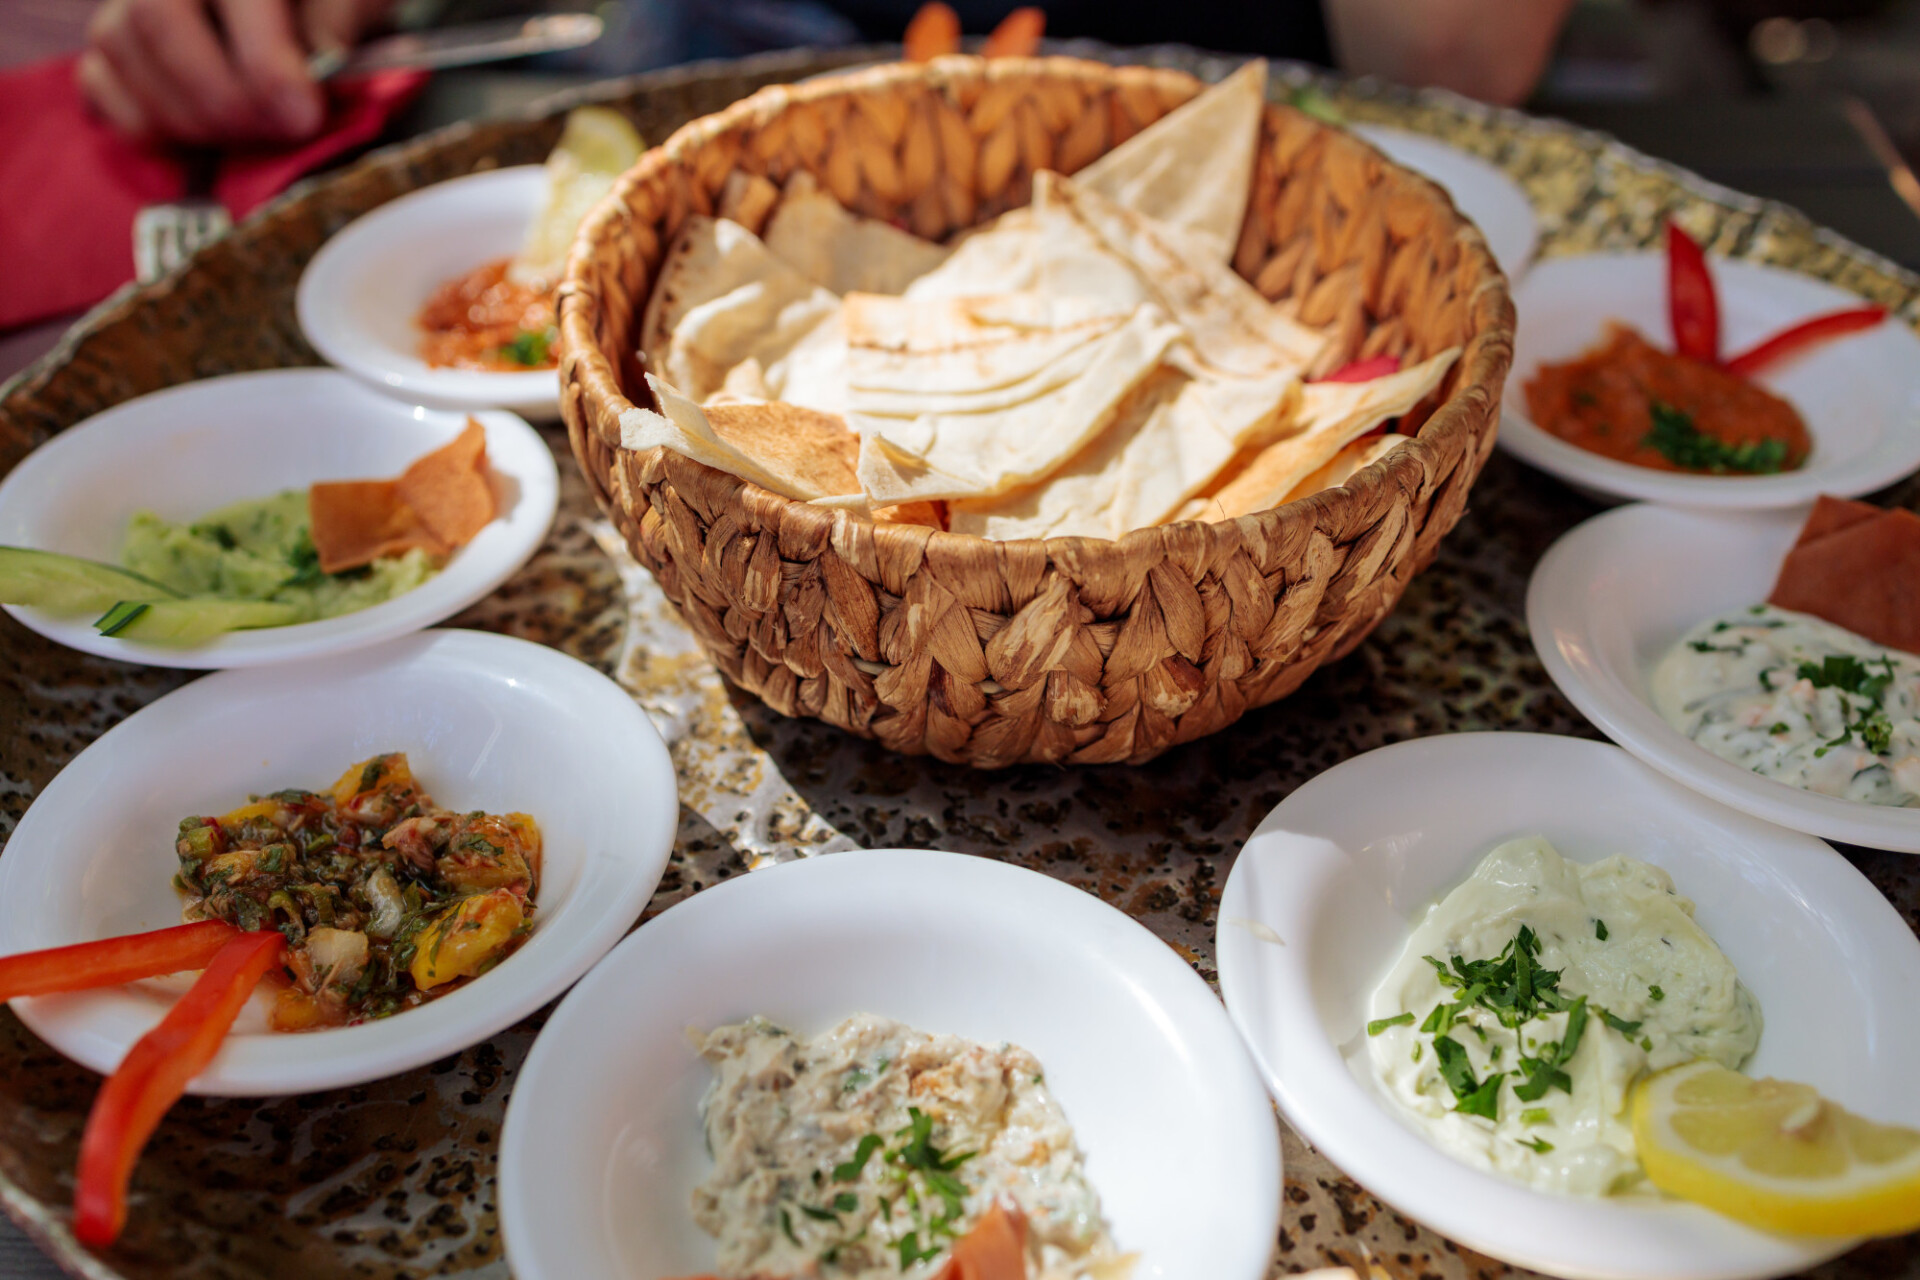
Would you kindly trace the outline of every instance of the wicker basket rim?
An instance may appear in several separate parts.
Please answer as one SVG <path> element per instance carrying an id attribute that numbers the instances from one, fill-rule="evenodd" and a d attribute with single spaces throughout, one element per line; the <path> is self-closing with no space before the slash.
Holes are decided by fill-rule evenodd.
<path id="1" fill-rule="evenodd" d="M 1445 189 L 1385 156 L 1358 135 L 1314 120 L 1376 156 L 1387 178 L 1416 185 L 1451 225 L 1460 251 L 1474 263 L 1469 336 L 1456 365 L 1459 375 L 1454 392 L 1435 409 L 1417 436 L 1339 485 L 1273 509 L 1224 520 L 1187 520 L 1132 530 L 1117 539 L 1081 536 L 999 541 L 917 525 L 870 522 L 874 541 L 907 552 L 964 555 L 980 545 L 1006 547 L 1041 545 L 1048 560 L 1073 562 L 1092 572 L 1160 561 L 1204 531 L 1232 528 L 1242 541 L 1278 540 L 1291 522 L 1336 516 L 1342 506 L 1360 507 L 1380 485 L 1417 484 L 1417 474 L 1431 469 L 1438 439 L 1473 433 L 1475 421 L 1504 381 L 1512 345 L 1506 283 L 1480 232 L 1457 211 Z M 1198 77 L 1173 69 L 1115 65 L 1056 55 L 988 60 L 974 55 L 948 55 L 923 63 L 889 63 L 786 85 L 769 85 L 718 112 L 690 121 L 643 155 L 582 222 L 558 294 L 564 371 L 570 363 L 588 398 L 598 399 L 615 419 L 634 407 L 660 410 L 658 403 L 638 404 L 626 395 L 612 361 L 596 340 L 596 311 L 605 303 L 598 289 L 577 284 L 605 230 L 622 221 L 627 195 L 715 137 L 744 124 L 763 125 L 790 105 L 839 96 L 891 92 L 904 84 L 972 76 L 987 79 L 1048 74 L 1112 84 L 1124 74 L 1142 76 L 1191 98 L 1207 86 Z M 762 512 L 778 511 L 782 528 L 825 543 L 847 513 L 789 498 L 690 457 L 678 461 L 717 478 L 748 506 Z M 1296 112 L 1296 108 L 1269 100 L 1267 112 Z"/>

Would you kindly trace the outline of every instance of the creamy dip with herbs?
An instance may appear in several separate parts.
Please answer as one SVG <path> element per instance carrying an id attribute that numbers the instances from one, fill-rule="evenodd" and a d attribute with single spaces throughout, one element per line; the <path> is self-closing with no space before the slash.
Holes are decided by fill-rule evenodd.
<path id="1" fill-rule="evenodd" d="M 926 1277 L 937 1271 L 951 1247 L 997 1199 L 1012 1200 L 1027 1217 L 1031 1273 L 1039 1280 L 1119 1280 L 1129 1260 L 1115 1253 L 1071 1130 L 1033 1055 L 1014 1045 L 991 1047 L 950 1035 L 929 1034 L 879 1016 L 862 1013 L 809 1040 L 760 1017 L 695 1036 L 696 1047 L 716 1073 L 701 1107 L 714 1173 L 693 1194 L 695 1221 L 718 1241 L 716 1273 L 723 1277 L 814 1275 L 831 1278 Z"/>
<path id="2" fill-rule="evenodd" d="M 1618 855 L 1585 865 L 1566 860 L 1543 838 L 1509 841 L 1490 852 L 1467 880 L 1426 911 L 1369 1003 L 1368 1048 L 1374 1078 L 1410 1121 L 1440 1147 L 1466 1162 L 1549 1190 L 1595 1196 L 1628 1189 L 1642 1178 L 1626 1109 L 1627 1090 L 1641 1074 L 1705 1057 L 1735 1070 L 1753 1053 L 1761 1031 L 1760 1010 L 1727 958 L 1693 919 L 1693 906 L 1660 868 Z"/>
<path id="3" fill-rule="evenodd" d="M 1758 605 L 1701 624 L 1690 632 L 1658 663 L 1652 678 L 1653 705 L 1670 724 L 1710 752 L 1759 774 L 1809 791 L 1863 803 L 1903 807 L 1920 806 L 1920 658 L 1880 645 L 1810 615 Z"/>

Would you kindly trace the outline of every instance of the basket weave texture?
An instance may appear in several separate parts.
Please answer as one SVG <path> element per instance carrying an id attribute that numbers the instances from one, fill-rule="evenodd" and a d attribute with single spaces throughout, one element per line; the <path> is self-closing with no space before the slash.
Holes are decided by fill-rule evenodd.
<path id="1" fill-rule="evenodd" d="M 994 60 L 954 57 L 767 89 L 685 127 L 643 157 L 584 224 L 560 292 L 562 409 L 577 459 L 595 495 L 724 675 L 786 715 L 816 717 L 899 750 L 990 769 L 1025 761 L 1138 764 L 1290 693 L 1321 664 L 1351 651 L 1390 609 L 1457 520 L 1495 438 L 1500 390 L 1511 360 L 1513 312 L 1504 281 L 1478 234 L 1434 185 L 1387 162 L 1364 142 L 1286 106 L 1267 107 L 1235 268 L 1269 299 L 1336 336 L 1323 367 L 1386 352 L 1414 362 L 1457 344 L 1465 349 L 1442 387 L 1400 427 L 1418 436 L 1340 487 L 1253 517 L 1145 528 L 1115 541 L 1077 537 L 1000 543 L 919 526 L 886 524 L 793 501 L 667 450 L 623 451 L 618 417 L 635 403 L 653 406 L 635 341 L 655 271 L 687 215 L 716 212 L 736 170 L 780 181 L 805 168 L 846 206 L 938 241 L 1028 201 L 1035 170 L 1075 171 L 1197 93 L 1201 83 L 1180 72 L 1054 58 Z"/>

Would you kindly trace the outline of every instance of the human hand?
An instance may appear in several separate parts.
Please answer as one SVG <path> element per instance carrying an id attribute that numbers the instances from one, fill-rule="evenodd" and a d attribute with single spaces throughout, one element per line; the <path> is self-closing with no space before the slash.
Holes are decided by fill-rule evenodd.
<path id="1" fill-rule="evenodd" d="M 94 109 L 129 137 L 209 145 L 227 142 L 298 140 L 318 132 L 325 118 L 324 94 L 305 69 L 311 51 L 351 46 L 393 0 L 105 0 L 88 26 L 88 45 L 77 66 L 77 82 Z"/>

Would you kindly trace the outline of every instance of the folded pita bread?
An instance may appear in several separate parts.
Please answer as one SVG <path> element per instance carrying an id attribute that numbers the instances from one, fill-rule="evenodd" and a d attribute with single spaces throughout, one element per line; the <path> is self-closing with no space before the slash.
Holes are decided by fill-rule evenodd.
<path id="1" fill-rule="evenodd" d="M 1283 504 L 1344 484 L 1360 471 L 1408 442 L 1412 437 L 1393 433 L 1370 435 L 1354 441 L 1340 450 L 1333 459 L 1300 482 L 1284 497 Z"/>
<path id="2" fill-rule="evenodd" d="M 951 529 L 994 539 L 1088 536 L 1116 538 L 1131 530 L 1164 522 L 1227 466 L 1246 442 L 1291 410 L 1301 384 L 1292 369 L 1248 379 L 1222 374 L 1200 362 L 1183 341 L 1117 413 L 1111 425 L 1042 484 L 993 501 L 952 504 Z"/>
<path id="3" fill-rule="evenodd" d="M 1225 263 L 1231 259 L 1248 203 L 1267 82 L 1267 63 L 1255 59 L 1074 174 L 1080 188 L 1100 195 L 1133 212 L 1189 232 L 1215 262 Z"/>
<path id="4" fill-rule="evenodd" d="M 1039 312 L 1029 309 L 1017 325 L 961 305 L 931 308 L 915 330 L 922 340 L 944 328 L 947 340 L 903 351 L 849 344 L 849 422 L 862 436 L 859 476 L 863 490 L 875 504 L 991 496 L 1042 479 L 1106 428 L 1116 408 L 1182 334 L 1155 306 L 1144 305 L 1091 338 L 1084 306 L 1063 302 L 1060 326 L 1033 324 Z M 969 370 L 977 379 L 977 391 L 967 391 Z"/>
<path id="5" fill-rule="evenodd" d="M 852 435 L 836 418 L 792 406 L 719 401 L 708 412 L 659 378 L 649 373 L 645 378 L 663 412 L 634 406 L 620 414 L 621 448 L 637 451 L 663 446 L 782 495 L 804 501 L 853 491 L 858 485 L 850 475 Z"/>
<path id="6" fill-rule="evenodd" d="M 767 248 L 815 284 L 841 295 L 857 291 L 880 294 L 898 294 L 917 278 L 937 268 L 952 251 L 881 221 L 852 214 L 819 187 L 812 175 L 803 169 L 788 180 L 782 200 L 764 229 Z"/>
<path id="7" fill-rule="evenodd" d="M 1281 506 L 1301 483 L 1332 461 L 1349 444 L 1388 419 L 1406 413 L 1437 387 L 1460 352 L 1453 347 L 1421 364 L 1363 383 L 1306 383 L 1301 394 L 1296 430 L 1259 450 L 1242 465 L 1230 467 L 1208 490 L 1181 509 L 1177 519 L 1215 519 L 1245 515 Z"/>
<path id="8" fill-rule="evenodd" d="M 905 297 L 920 300 L 1022 293 L 1079 298 L 1119 313 L 1151 301 L 1189 332 L 1201 357 L 1226 371 L 1249 376 L 1310 365 L 1324 347 L 1324 337 L 1281 314 L 1223 261 L 1213 257 L 1202 236 L 1139 215 L 1071 180 L 1044 171 L 1036 176 L 1034 203 L 1018 220 L 1008 214 L 992 229 L 968 238 L 942 266 L 908 286 Z"/>
<path id="9" fill-rule="evenodd" d="M 1879 644 L 1910 653 L 1920 652 L 1920 517 L 1905 509 L 1884 510 L 1871 505 L 1822 495 L 1811 513 L 1796 543 L 1784 559 L 1768 601 L 1779 608 L 1808 613 Z"/>
<path id="10" fill-rule="evenodd" d="M 756 361 L 770 391 L 783 395 L 785 378 L 774 375 L 795 347 L 838 312 L 838 299 L 771 253 L 759 238 L 730 220 L 692 215 L 668 252 L 642 324 L 641 347 L 650 367 L 681 393 L 699 402 L 725 388 L 730 371 L 749 360 Z"/>

